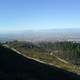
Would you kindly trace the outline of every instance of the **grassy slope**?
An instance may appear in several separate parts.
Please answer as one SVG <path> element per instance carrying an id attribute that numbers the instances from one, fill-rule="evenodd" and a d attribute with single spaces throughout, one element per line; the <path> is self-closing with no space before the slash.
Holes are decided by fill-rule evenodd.
<path id="1" fill-rule="evenodd" d="M 76 67 L 78 66 L 72 64 L 68 62 L 69 63 L 65 63 L 65 60 L 64 62 L 59 59 L 56 57 L 52 55 L 49 55 L 49 54 L 36 51 L 35 50 L 27 49 L 21 47 L 11 46 L 20 52 L 23 53 L 21 54 L 27 56 L 25 57 L 30 57 L 36 59 L 37 59 L 51 65 L 61 68 L 65 70 L 73 72 L 78 73 L 80 72 L 80 67 Z"/>
<path id="2" fill-rule="evenodd" d="M 18 54 L 10 49 L 2 47 L 0 47 L 0 64 L 1 62 L 0 69 L 0 80 L 17 80 L 15 79 L 20 80 L 80 80 L 80 76 L 77 75 L 63 70 L 55 67 L 53 66 L 54 67 L 40 63 L 31 59 L 26 58 L 19 54 Z"/>
<path id="3" fill-rule="evenodd" d="M 29 47 L 29 48 L 22 47 L 20 46 L 25 45 L 25 42 L 13 42 L 7 45 L 11 46 L 10 47 L 14 48 L 20 52 L 27 57 L 29 57 L 42 61 L 48 63 L 46 64 L 50 64 L 56 66 L 60 68 L 62 68 L 69 71 L 73 72 L 80 73 L 80 66 L 73 65 L 73 64 L 68 62 L 67 64 L 66 62 L 61 60 L 60 58 L 56 57 L 53 55 L 51 55 L 43 50 L 44 51 L 39 51 L 38 48 L 32 49 L 34 48 L 30 48 L 30 46 L 31 44 L 32 46 L 32 42 L 30 45 L 30 43 L 26 44 L 29 45 L 25 47 Z M 34 47 L 36 47 L 35 45 Z M 43 42 L 43 44 L 44 44 L 44 43 Z"/>

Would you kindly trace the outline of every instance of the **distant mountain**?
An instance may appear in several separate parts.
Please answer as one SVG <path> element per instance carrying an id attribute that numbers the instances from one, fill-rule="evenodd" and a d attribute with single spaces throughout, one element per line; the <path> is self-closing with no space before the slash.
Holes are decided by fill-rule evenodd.
<path id="1" fill-rule="evenodd" d="M 56 41 L 61 41 L 68 40 L 73 41 L 71 40 L 76 41 L 80 41 L 80 29 L 50 29 L 48 30 L 28 30 L 16 32 L 12 32 L 8 33 L 0 34 L 0 39 L 1 41 L 10 40 L 15 40 L 15 39 L 19 40 L 30 41 L 53 41 L 51 42 Z"/>

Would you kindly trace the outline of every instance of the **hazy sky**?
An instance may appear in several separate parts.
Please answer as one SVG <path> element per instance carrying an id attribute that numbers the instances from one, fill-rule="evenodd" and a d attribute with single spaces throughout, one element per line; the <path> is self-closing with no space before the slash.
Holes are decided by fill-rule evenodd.
<path id="1" fill-rule="evenodd" d="M 65 28 L 79 28 L 80 26 L 80 0 L 0 0 L 0 31 L 16 30 L 33 29 L 31 30 L 40 29 L 44 29 Z"/>

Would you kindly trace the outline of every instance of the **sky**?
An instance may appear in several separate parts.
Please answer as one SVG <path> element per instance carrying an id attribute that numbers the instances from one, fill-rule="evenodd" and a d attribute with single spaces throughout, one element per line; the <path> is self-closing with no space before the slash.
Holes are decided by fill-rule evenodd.
<path id="1" fill-rule="evenodd" d="M 25 30 L 32 30 L 49 29 L 58 29 L 75 28 L 80 28 L 80 0 L 0 0 L 0 32 L 10 31 Z"/>

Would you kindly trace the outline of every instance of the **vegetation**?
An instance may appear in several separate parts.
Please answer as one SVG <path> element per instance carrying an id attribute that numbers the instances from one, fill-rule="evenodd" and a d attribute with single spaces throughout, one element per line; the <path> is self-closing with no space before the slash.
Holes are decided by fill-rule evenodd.
<path id="1" fill-rule="evenodd" d="M 74 42 L 66 42 L 68 41 L 62 42 L 53 42 L 55 43 L 47 42 L 41 42 L 37 43 L 27 42 L 17 41 L 13 41 L 11 42 L 6 42 L 6 44 L 10 46 L 12 48 L 14 48 L 22 53 L 22 54 L 32 58 L 34 58 L 44 62 L 48 63 L 52 65 L 54 65 L 58 67 L 60 67 L 67 70 L 75 72 L 80 72 L 80 43 Z"/>
<path id="2" fill-rule="evenodd" d="M 80 80 L 80 76 L 71 72 L 69 72 L 65 70 L 58 68 L 54 66 L 50 66 L 45 64 L 40 63 L 34 60 L 30 59 L 27 58 L 22 56 L 23 55 L 18 54 L 18 52 L 16 52 L 10 49 L 8 45 L 5 45 L 1 46 L 0 44 L 0 64 L 1 62 L 0 69 L 0 80 L 12 80 L 16 79 L 21 80 L 55 80 L 53 79 L 57 80 L 61 80 L 59 79 L 64 80 Z M 53 59 L 54 60 L 58 63 L 63 64 L 54 57 L 51 57 L 51 59 L 50 59 L 50 55 L 46 55 L 46 57 L 43 53 L 43 59 L 42 56 L 36 53 L 35 52 L 36 56 L 37 57 L 41 57 L 41 60 L 51 61 L 51 63 Z"/>

